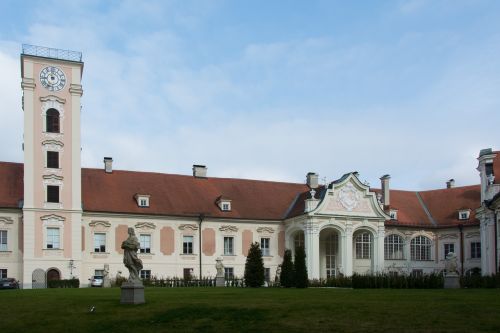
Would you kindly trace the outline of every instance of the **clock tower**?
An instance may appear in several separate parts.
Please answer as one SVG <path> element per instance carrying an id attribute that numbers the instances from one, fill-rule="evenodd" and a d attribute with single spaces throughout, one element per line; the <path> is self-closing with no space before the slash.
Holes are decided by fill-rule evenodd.
<path id="1" fill-rule="evenodd" d="M 23 45 L 21 57 L 21 69 L 23 97 L 24 125 L 24 192 L 23 215 L 23 283 L 25 288 L 45 287 L 49 280 L 77 278 L 81 269 L 82 238 L 81 169 L 80 119 L 82 88 L 81 81 L 83 69 L 82 57 L 80 52 L 69 51 L 29 45 Z"/>

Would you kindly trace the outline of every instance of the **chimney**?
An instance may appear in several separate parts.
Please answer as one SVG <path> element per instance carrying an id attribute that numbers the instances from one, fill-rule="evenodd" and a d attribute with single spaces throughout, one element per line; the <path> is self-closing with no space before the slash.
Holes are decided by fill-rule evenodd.
<path id="1" fill-rule="evenodd" d="M 110 157 L 104 157 L 104 163 L 105 167 L 104 169 L 106 173 L 112 173 L 112 165 L 113 159 Z"/>
<path id="2" fill-rule="evenodd" d="M 382 196 L 382 204 L 385 206 L 389 206 L 390 204 L 390 189 L 389 187 L 390 175 L 386 174 L 380 178 L 381 182 Z"/>
<path id="3" fill-rule="evenodd" d="M 193 176 L 197 178 L 207 178 L 207 167 L 204 165 L 193 165 L 193 169 L 192 167 L 193 172 Z"/>
<path id="4" fill-rule="evenodd" d="M 455 186 L 455 181 L 454 179 L 450 179 L 450 180 L 446 182 L 446 186 L 448 189 L 456 187 Z"/>
<path id="5" fill-rule="evenodd" d="M 319 184 L 318 183 L 319 176 L 318 174 L 313 172 L 309 172 L 306 177 L 306 181 L 309 188 L 313 189 L 317 188 Z"/>

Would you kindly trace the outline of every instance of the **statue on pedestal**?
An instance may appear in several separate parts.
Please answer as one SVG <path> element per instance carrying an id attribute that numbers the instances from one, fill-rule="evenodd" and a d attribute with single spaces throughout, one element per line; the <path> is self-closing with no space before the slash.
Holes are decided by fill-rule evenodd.
<path id="1" fill-rule="evenodd" d="M 449 252 L 446 256 L 446 263 L 445 267 L 446 271 L 446 275 L 457 275 L 457 257 L 455 253 L 451 252 Z"/>
<path id="2" fill-rule="evenodd" d="M 216 286 L 219 287 L 224 287 L 225 285 L 225 277 L 224 266 L 222 262 L 222 258 L 218 257 L 216 260 L 216 264 L 215 266 L 217 271 L 216 278 Z"/>
<path id="3" fill-rule="evenodd" d="M 111 283 L 109 275 L 109 264 L 105 264 L 104 266 L 103 283 L 103 288 L 109 288 L 111 287 Z"/>
<path id="4" fill-rule="evenodd" d="M 123 262 L 125 266 L 129 271 L 129 275 L 128 282 L 137 283 L 142 284 L 139 275 L 140 270 L 143 268 L 142 261 L 138 258 L 137 253 L 138 249 L 140 248 L 140 244 L 133 228 L 128 228 L 128 233 L 129 237 L 124 241 L 122 243 L 121 248 L 124 249 L 124 255 Z"/>

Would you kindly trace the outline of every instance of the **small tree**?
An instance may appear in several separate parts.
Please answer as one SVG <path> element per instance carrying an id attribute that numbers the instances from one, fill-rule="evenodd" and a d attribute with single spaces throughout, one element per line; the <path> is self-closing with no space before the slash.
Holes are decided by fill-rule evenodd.
<path id="1" fill-rule="evenodd" d="M 289 288 L 294 286 L 294 265 L 292 261 L 292 255 L 291 250 L 287 249 L 286 249 L 284 253 L 283 262 L 281 266 L 280 284 L 282 287 Z"/>
<path id="2" fill-rule="evenodd" d="M 295 258 L 294 262 L 295 268 L 295 286 L 298 288 L 308 288 L 308 276 L 306 264 L 306 256 L 305 252 L 304 247 L 300 246 L 295 250 Z"/>
<path id="3" fill-rule="evenodd" d="M 246 286 L 251 287 L 259 287 L 263 285 L 265 277 L 264 270 L 264 265 L 262 257 L 262 253 L 259 245 L 256 241 L 255 243 L 251 244 L 247 257 L 245 267 L 244 278 Z"/>

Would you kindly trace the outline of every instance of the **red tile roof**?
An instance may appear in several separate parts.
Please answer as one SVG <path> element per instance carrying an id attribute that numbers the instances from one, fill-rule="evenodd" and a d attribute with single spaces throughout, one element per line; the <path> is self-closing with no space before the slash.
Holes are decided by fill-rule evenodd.
<path id="1" fill-rule="evenodd" d="M 183 216 L 197 216 L 201 213 L 207 216 L 240 219 L 279 220 L 300 215 L 304 212 L 304 200 L 310 197 L 308 186 L 304 184 L 222 178 L 196 178 L 192 176 L 115 170 L 110 174 L 101 169 L 90 169 L 82 168 L 82 198 L 84 211 L 136 214 Z M 391 203 L 390 208 L 398 210 L 398 221 L 386 221 L 386 225 L 393 225 L 423 227 L 442 227 L 463 224 L 478 224 L 474 211 L 480 204 L 480 185 L 469 186 L 418 192 L 411 191 L 391 190 Z M 23 196 L 23 164 L 17 163 L 0 162 L 0 208 L 18 208 Z M 146 208 L 139 207 L 133 196 L 137 193 L 150 195 L 150 206 Z M 232 200 L 231 211 L 221 211 L 215 202 L 220 196 Z M 470 220 L 458 220 L 458 209 L 471 208 Z M 316 190 L 315 198 L 320 198 L 325 188 L 321 187 Z M 379 188 L 371 191 L 380 192 Z"/>

